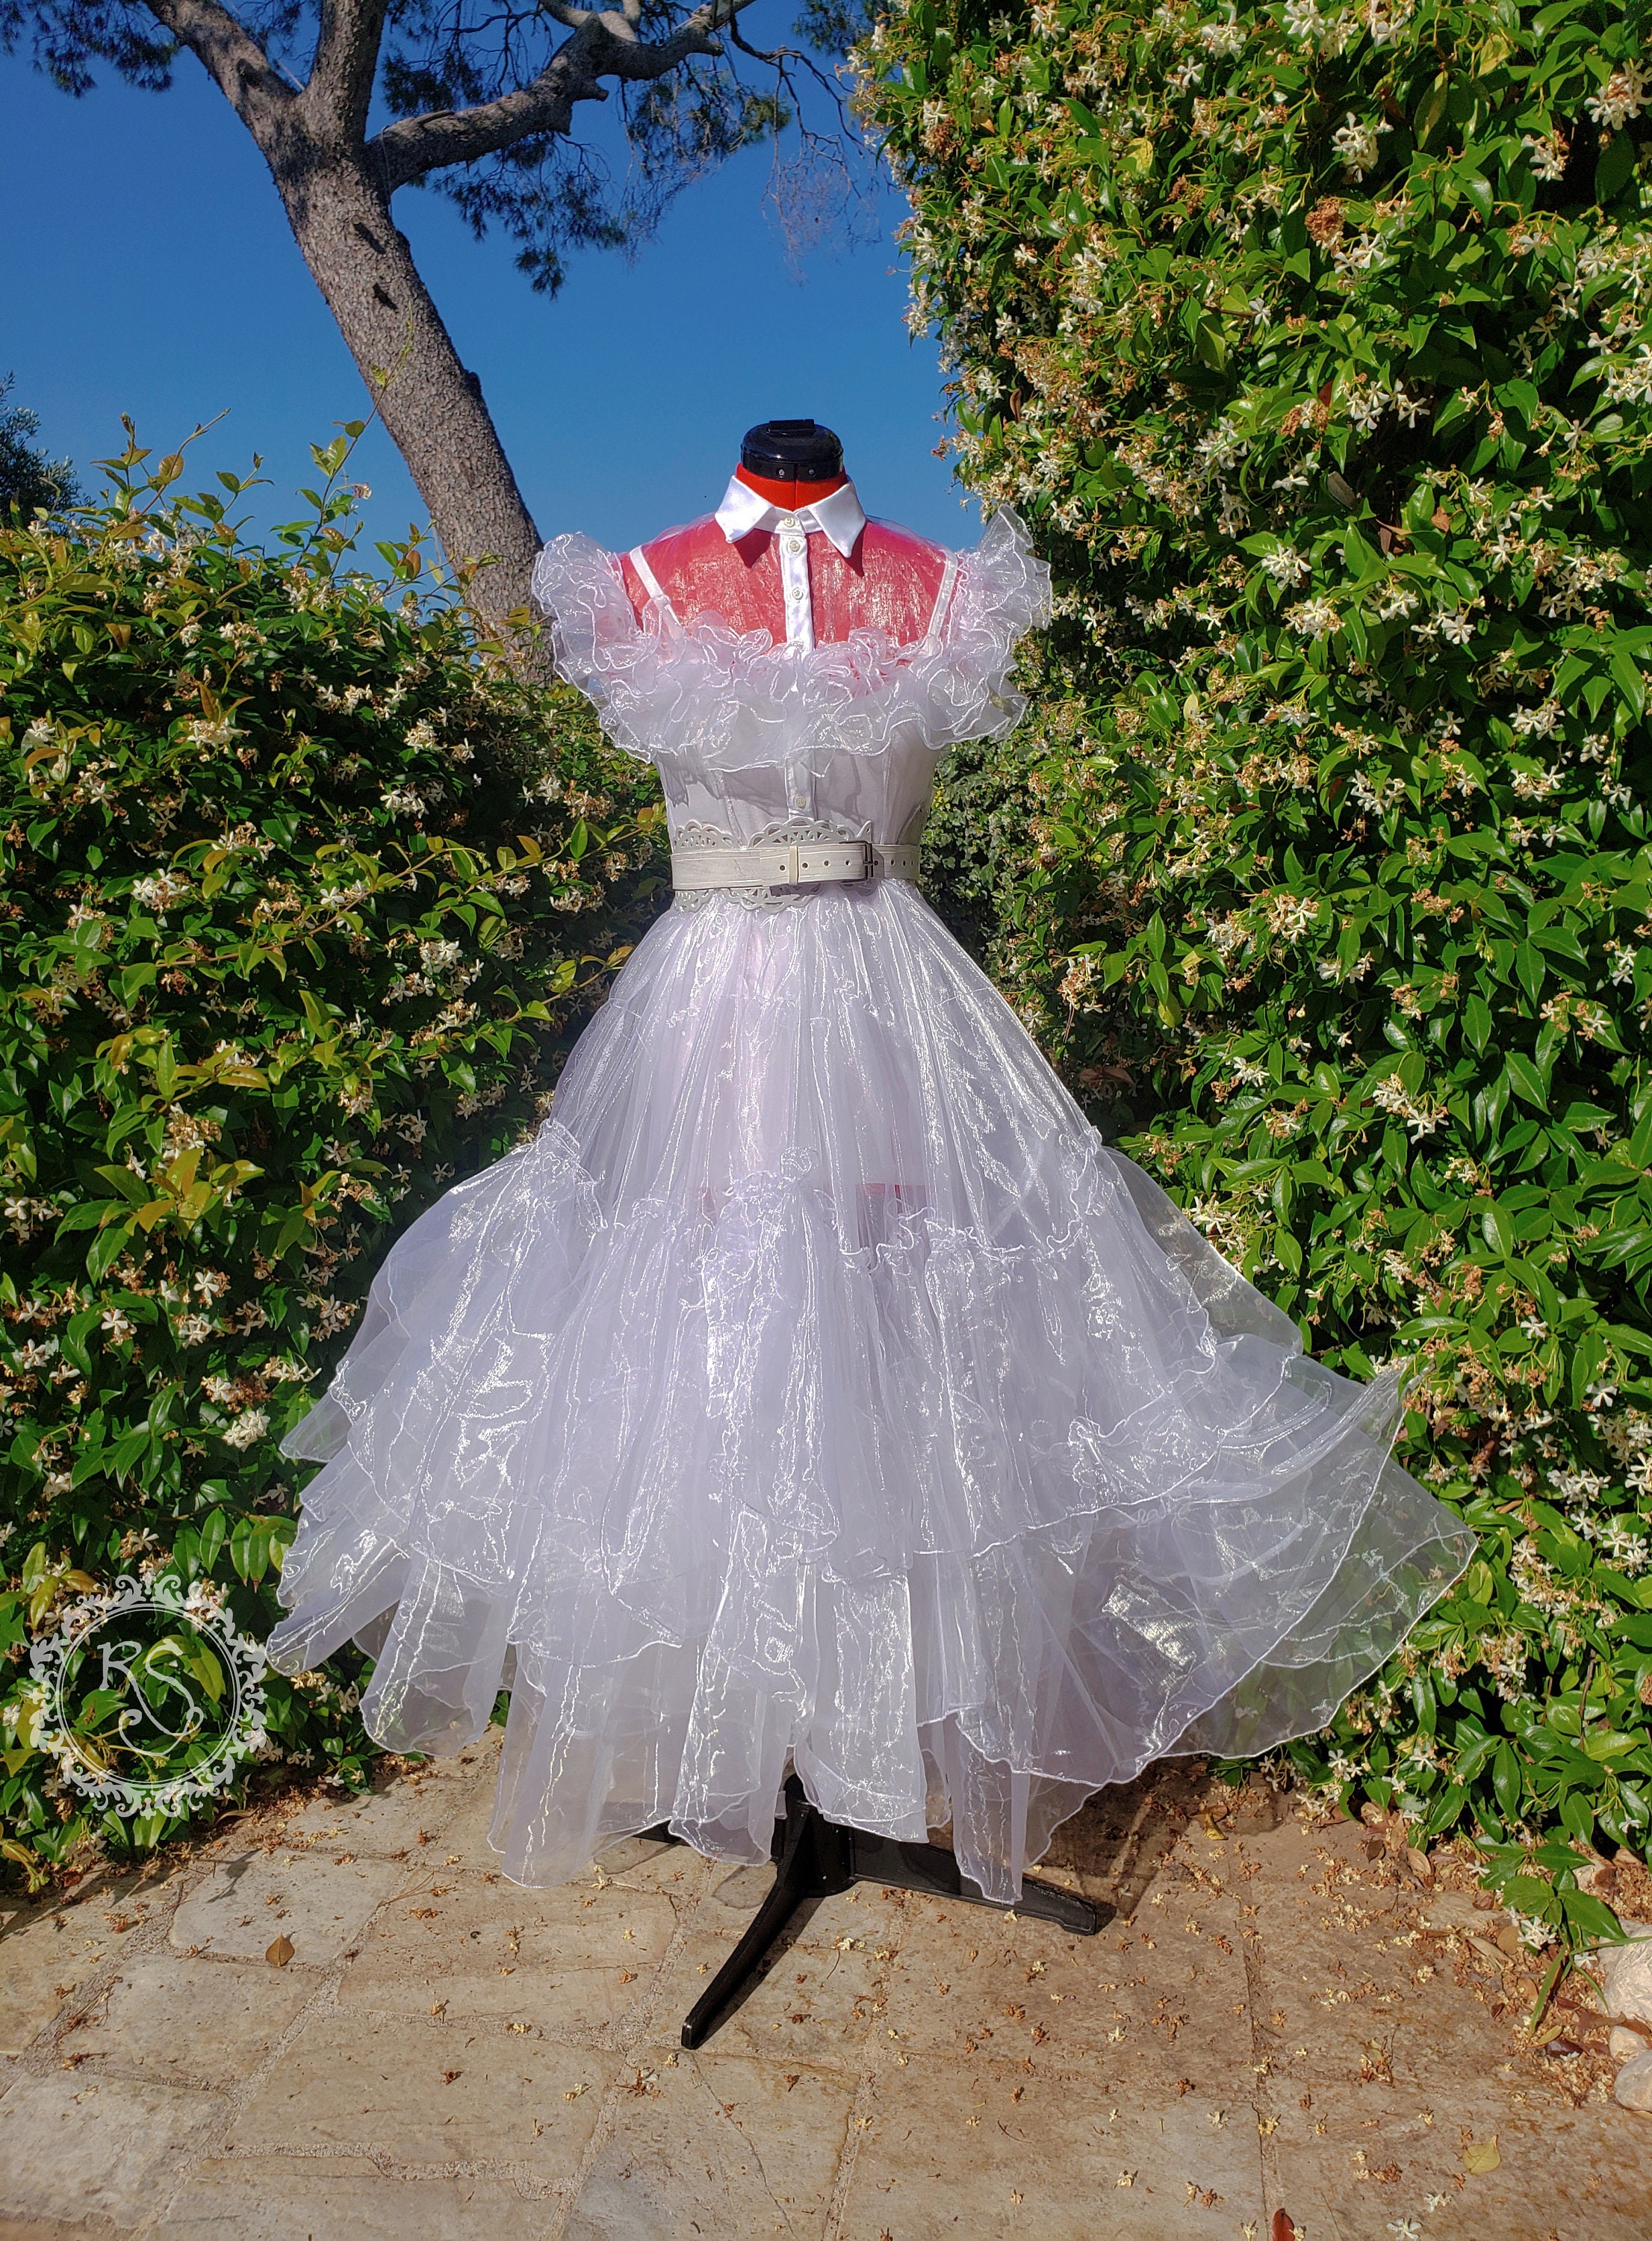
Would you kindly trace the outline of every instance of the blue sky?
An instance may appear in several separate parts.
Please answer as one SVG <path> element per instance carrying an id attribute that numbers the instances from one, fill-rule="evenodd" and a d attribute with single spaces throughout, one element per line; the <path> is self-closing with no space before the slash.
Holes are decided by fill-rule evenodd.
<path id="1" fill-rule="evenodd" d="M 867 509 L 956 545 L 974 542 L 976 510 L 963 510 L 946 463 L 933 458 L 941 381 L 933 341 L 909 339 L 893 230 L 903 209 L 886 196 L 884 240 L 837 255 L 807 254 L 799 284 L 764 198 L 767 157 L 753 151 L 686 191 L 636 263 L 602 251 L 577 255 L 561 294 L 550 304 L 532 294 L 501 240 L 478 246 L 440 198 L 412 190 L 393 205 L 465 361 L 476 371 L 542 534 L 579 527 L 618 549 L 715 505 L 746 425 L 762 418 L 811 414 L 837 428 Z M 229 415 L 193 448 L 186 486 L 204 485 L 217 465 L 244 472 L 257 451 L 274 486 L 253 502 L 264 522 L 291 517 L 290 492 L 313 475 L 306 446 L 366 410 L 361 384 L 291 239 L 264 164 L 246 133 L 191 57 L 182 56 L 172 92 L 146 96 L 109 80 L 79 102 L 59 93 L 18 57 L 0 59 L 0 371 L 16 374 L 15 398 L 39 411 L 44 444 L 82 466 L 119 448 L 122 411 L 158 453 L 227 407 Z M 369 532 L 396 535 L 424 513 L 393 445 L 375 428 L 357 454 L 356 472 L 372 486 Z"/>

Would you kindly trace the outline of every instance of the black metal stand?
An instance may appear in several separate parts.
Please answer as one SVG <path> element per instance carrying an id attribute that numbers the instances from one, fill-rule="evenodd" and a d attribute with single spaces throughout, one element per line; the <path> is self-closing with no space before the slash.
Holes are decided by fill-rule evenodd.
<path id="1" fill-rule="evenodd" d="M 940 1847 L 900 1842 L 830 1823 L 809 1802 L 795 1774 L 785 1783 L 786 1819 L 777 1823 L 772 1854 L 779 1868 L 775 1883 L 743 1937 L 683 2024 L 682 2044 L 688 2049 L 700 2048 L 759 1980 L 759 1964 L 798 1910 L 812 1898 L 836 1893 L 862 1881 L 987 1907 L 1026 1918 L 1049 1921 L 1072 1935 L 1094 1936 L 1113 1912 L 1078 1896 L 1029 1881 L 1013 1910 L 988 1898 L 960 1870 L 953 1853 Z"/>

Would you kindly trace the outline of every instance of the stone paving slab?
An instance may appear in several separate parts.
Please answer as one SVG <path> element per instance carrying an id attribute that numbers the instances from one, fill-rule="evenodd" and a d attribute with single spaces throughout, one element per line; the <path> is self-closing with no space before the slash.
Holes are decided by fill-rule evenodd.
<path id="1" fill-rule="evenodd" d="M 177 1952 L 229 1960 L 263 1961 L 271 1943 L 284 1935 L 295 1946 L 295 1957 L 302 1965 L 319 1967 L 335 1960 L 386 1901 L 414 1883 L 408 1868 L 393 1861 L 359 1860 L 346 1853 L 331 1859 L 326 1854 L 271 1855 L 260 1852 L 219 1865 L 183 1900 L 171 1925 L 171 1943 Z"/>
<path id="2" fill-rule="evenodd" d="M 188 2140 L 203 2136 L 224 2111 L 219 2097 L 112 2077 L 84 2077 L 72 2068 L 41 2076 L 18 2077 L 0 2102 L 5 2153 L 6 2209 L 21 2216 L 74 2220 L 94 2215 L 126 2231 L 142 2224 L 153 2208 L 157 2193 L 170 2193 L 182 2173 L 181 2151 Z"/>
<path id="3" fill-rule="evenodd" d="M 486 2176 L 411 2178 L 388 2173 L 367 2159 L 253 2155 L 202 2160 L 161 2223 L 150 2229 L 156 2241 L 321 2241 L 324 2237 L 351 2235 L 352 2241 L 535 2241 L 553 2208 L 527 2202 L 509 2182 Z"/>
<path id="4" fill-rule="evenodd" d="M 63 2040 L 77 2068 L 89 2061 L 170 2084 L 210 2085 L 247 2077 L 268 2058 L 317 1991 L 317 1982 L 306 1972 L 215 1962 L 158 1951 L 124 1961 L 100 2002 L 84 2010 L 71 2038 L 66 2030 Z"/>
<path id="5" fill-rule="evenodd" d="M 733 2055 L 685 2052 L 668 2066 L 638 2072 L 619 2118 L 607 2134 L 584 2180 L 565 2232 L 567 2241 L 675 2241 L 679 2235 L 782 2235 L 824 2241 L 855 2100 L 855 2081 L 839 2071 L 803 2067 L 794 2070 Z"/>
<path id="6" fill-rule="evenodd" d="M 1254 2135 L 1234 2124 L 1212 2125 L 1209 2111 L 1183 2096 L 1149 2111 L 1130 2097 L 1122 2079 L 1027 2072 L 1018 2064 L 917 2057 L 880 2074 L 866 2110 L 841 2230 L 845 2241 L 940 2241 L 940 2237 L 1025 2234 L 1040 2241 L 1097 2241 L 1098 2235 L 1130 2231 L 1162 2241 L 1208 2240 L 1215 2204 L 1255 2217 L 1258 2173 Z M 1209 2206 L 1193 2203 L 1190 2183 L 1211 2192 Z M 1234 2233 L 1239 2221 L 1230 2214 L 1214 2229 Z"/>
<path id="7" fill-rule="evenodd" d="M 491 1818 L 492 1780 L 478 1781 L 479 1771 L 494 1766 L 497 1746 L 484 1744 L 452 1758 L 411 1763 L 385 1787 L 359 1799 L 347 1795 L 311 1800 L 284 1824 L 284 1843 L 290 1848 L 349 1850 L 363 1856 L 418 1856 L 444 1838 L 458 1814 L 479 1809 Z M 495 1864 L 491 1856 L 479 1864 Z"/>
<path id="8" fill-rule="evenodd" d="M 428 1883 L 410 1884 L 376 1916 L 339 1984 L 339 1999 L 346 2007 L 426 2017 L 439 2007 L 449 2020 L 525 2018 L 539 2030 L 575 2037 L 604 2036 L 638 2010 L 672 1939 L 678 1918 L 667 1898 L 615 1883 L 596 1891 L 587 1884 L 528 1893 L 498 1876 L 464 1876 L 443 1867 Z"/>
<path id="9" fill-rule="evenodd" d="M 155 1907 L 175 1905 L 179 1890 L 170 1877 L 157 1875 L 91 1877 L 70 1907 L 53 1898 L 0 1907 L 0 2055 L 16 2057 L 84 1983 L 96 1979 L 133 1930 L 141 1929 Z"/>
<path id="10" fill-rule="evenodd" d="M 3 1964 L 3 1999 L 0 2001 L 0 2054 L 15 2058 L 101 1966 L 107 1941 L 66 1934 L 72 1925 L 70 1912 L 51 1903 L 0 1910 L 0 1960 Z"/>
<path id="11" fill-rule="evenodd" d="M 286 2057 L 256 2087 L 228 2129 L 231 2149 L 353 2150 L 395 2164 L 428 2167 L 502 2165 L 542 2184 L 576 2171 L 617 2067 L 613 2058 L 521 2034 L 427 2021 L 423 2024 L 339 2013 L 318 2017 Z"/>
<path id="12" fill-rule="evenodd" d="M 1234 1803 L 1178 1766 L 1097 1800 L 1060 1833 L 1047 1872 L 1117 1910 L 1094 1941 L 1020 1917 L 862 1885 L 816 1904 L 706 2050 L 681 2050 L 680 2022 L 761 1902 L 771 1872 L 706 1863 L 683 1848 L 625 1839 L 563 1890 L 527 1891 L 505 1879 L 487 1843 L 498 1736 L 447 1762 L 390 1768 L 370 1798 L 291 1797 L 237 1819 L 214 1842 L 134 1878 L 99 1869 L 54 1903 L 13 1905 L 0 1920 L 0 2241 L 671 2241 L 786 2235 L 805 2241 L 1264 2240 L 1281 2206 L 1311 2241 L 1388 2241 L 1413 2220 L 1423 2241 L 1642 2241 L 1652 2227 L 1652 2123 L 1610 2105 L 1600 2063 L 1544 2057 L 1522 2036 L 1538 1970 L 1449 1862 L 1432 1890 L 1357 1824 L 1316 1825 L 1259 1789 Z M 284 1967 L 264 1958 L 278 1934 L 294 1947 Z"/>

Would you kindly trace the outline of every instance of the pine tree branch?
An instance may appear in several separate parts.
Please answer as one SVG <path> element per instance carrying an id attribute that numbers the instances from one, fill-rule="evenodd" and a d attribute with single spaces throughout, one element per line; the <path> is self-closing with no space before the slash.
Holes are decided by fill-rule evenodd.
<path id="1" fill-rule="evenodd" d="M 361 146 L 365 132 L 389 0 L 321 0 L 319 35 L 301 104 L 312 128 L 323 141 L 340 141 L 353 151 Z"/>
<path id="2" fill-rule="evenodd" d="M 603 76 L 643 84 L 666 75 L 692 55 L 717 55 L 723 50 L 717 37 L 752 0 L 705 0 L 669 37 L 652 43 L 637 37 L 641 0 L 623 0 L 619 10 L 589 10 L 552 0 L 545 11 L 569 27 L 572 34 L 530 85 L 458 112 L 435 112 L 391 124 L 368 144 L 386 196 L 436 169 L 470 163 L 539 133 L 569 133 L 575 103 L 607 98 Z"/>
<path id="3" fill-rule="evenodd" d="M 145 0 L 150 12 L 176 40 L 189 49 L 203 64 L 262 147 L 268 130 L 290 111 L 298 97 L 246 28 L 215 0 Z"/>

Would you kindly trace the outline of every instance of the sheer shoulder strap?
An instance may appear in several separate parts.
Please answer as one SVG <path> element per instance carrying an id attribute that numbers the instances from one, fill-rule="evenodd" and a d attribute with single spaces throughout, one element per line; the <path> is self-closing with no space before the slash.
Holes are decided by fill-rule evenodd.
<path id="1" fill-rule="evenodd" d="M 922 644 L 926 650 L 939 645 L 943 633 L 959 572 L 958 554 L 947 550 L 942 577 L 935 595 L 929 622 Z"/>
<path id="2" fill-rule="evenodd" d="M 629 552 L 627 557 L 651 601 L 659 603 L 668 615 L 675 615 L 671 602 L 651 567 L 642 545 L 639 545 Z"/>

